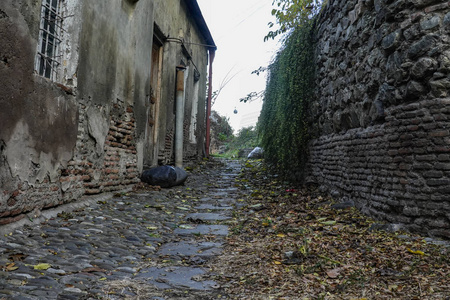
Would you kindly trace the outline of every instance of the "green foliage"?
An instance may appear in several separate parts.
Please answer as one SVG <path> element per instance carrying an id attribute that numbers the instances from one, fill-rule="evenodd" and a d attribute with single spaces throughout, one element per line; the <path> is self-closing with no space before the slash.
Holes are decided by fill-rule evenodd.
<path id="1" fill-rule="evenodd" d="M 274 39 L 278 35 L 286 32 L 291 29 L 304 25 L 310 22 L 313 17 L 319 12 L 322 6 L 322 3 L 326 3 L 328 1 L 316 0 L 273 0 L 272 4 L 273 8 L 271 13 L 276 19 L 276 23 L 280 26 L 278 29 L 272 30 L 264 37 L 264 41 L 270 39 Z M 269 21 L 269 28 L 274 28 L 275 23 Z"/>
<path id="2" fill-rule="evenodd" d="M 214 109 L 211 113 L 211 139 L 210 150 L 212 154 L 219 152 L 222 147 L 229 141 L 233 140 L 233 130 L 229 122 L 229 118 L 219 115 Z"/>
<path id="3" fill-rule="evenodd" d="M 233 144 L 237 147 L 234 148 L 241 148 L 239 149 L 248 148 L 253 148 L 259 145 L 258 135 L 255 127 L 251 126 L 240 129 L 238 133 L 233 140 Z"/>
<path id="4" fill-rule="evenodd" d="M 219 115 L 214 109 L 211 113 L 211 127 L 214 137 L 215 137 L 219 140 L 223 141 L 229 139 L 233 136 L 233 130 L 230 124 L 229 123 L 229 118 Z"/>
<path id="5" fill-rule="evenodd" d="M 226 147 L 226 151 L 224 155 L 226 157 L 231 157 L 235 158 L 239 156 L 238 155 L 239 150 L 254 148 L 259 145 L 259 140 L 257 132 L 255 127 L 252 126 L 240 129 L 239 132 L 225 143 Z"/>
<path id="6" fill-rule="evenodd" d="M 283 47 L 269 67 L 269 73 L 264 98 L 264 102 L 260 117 L 258 126 L 261 137 L 261 144 L 265 152 L 265 157 L 269 162 L 273 163 L 282 171 L 298 170 L 303 168 L 307 158 L 307 144 L 309 139 L 307 109 L 313 98 L 314 78 L 315 74 L 314 57 L 314 50 L 312 22 L 307 22 L 295 29 L 286 39 Z"/>
<path id="7" fill-rule="evenodd" d="M 261 66 L 256 70 L 252 71 L 251 74 L 256 74 L 258 76 L 262 73 L 266 71 L 267 71 L 267 67 L 263 67 Z"/>
<path id="8" fill-rule="evenodd" d="M 218 140 L 224 142 L 222 141 L 227 141 L 229 139 L 229 135 L 228 137 L 227 135 L 223 133 L 219 133 L 218 136 Z"/>

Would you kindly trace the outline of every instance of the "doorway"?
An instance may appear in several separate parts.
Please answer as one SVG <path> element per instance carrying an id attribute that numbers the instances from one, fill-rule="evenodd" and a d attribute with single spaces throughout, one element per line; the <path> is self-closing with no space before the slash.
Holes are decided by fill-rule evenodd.
<path id="1" fill-rule="evenodd" d="M 150 88 L 150 93 L 148 107 L 148 118 L 149 140 L 149 144 L 151 144 L 151 165 L 153 166 L 157 165 L 159 144 L 159 118 L 161 102 L 161 88 L 162 74 L 163 52 L 163 43 L 155 34 L 153 41 L 151 63 Z"/>

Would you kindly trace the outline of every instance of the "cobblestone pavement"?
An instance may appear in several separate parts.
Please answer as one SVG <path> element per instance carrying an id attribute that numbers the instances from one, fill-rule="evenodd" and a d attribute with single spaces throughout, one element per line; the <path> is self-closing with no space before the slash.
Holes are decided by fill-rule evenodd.
<path id="1" fill-rule="evenodd" d="M 234 186 L 234 180 L 240 169 L 240 163 L 233 161 L 203 163 L 194 169 L 184 186 L 156 191 L 147 189 L 93 201 L 72 211 L 61 211 L 53 217 L 42 218 L 16 228 L 3 226 L 0 241 L 0 299 L 225 299 L 227 295 L 221 295 L 221 289 L 208 271 L 207 266 L 215 256 L 221 253 L 224 239 L 229 229 L 227 224 L 243 193 Z"/>

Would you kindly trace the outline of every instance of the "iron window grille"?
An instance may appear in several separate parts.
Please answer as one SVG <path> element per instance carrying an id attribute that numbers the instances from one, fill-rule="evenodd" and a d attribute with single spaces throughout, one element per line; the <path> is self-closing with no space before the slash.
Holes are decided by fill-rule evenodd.
<path id="1" fill-rule="evenodd" d="M 56 81 L 56 76 L 60 63 L 59 46 L 62 41 L 61 39 L 62 27 L 62 21 L 60 0 L 42 0 L 41 15 L 40 29 L 38 47 L 36 61 L 36 71 L 39 75 Z"/>

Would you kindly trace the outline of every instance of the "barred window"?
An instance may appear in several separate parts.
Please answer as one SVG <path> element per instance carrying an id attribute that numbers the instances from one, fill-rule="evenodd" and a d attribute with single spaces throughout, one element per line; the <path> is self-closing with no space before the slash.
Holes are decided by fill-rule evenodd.
<path id="1" fill-rule="evenodd" d="M 42 0 L 40 29 L 38 47 L 36 61 L 36 72 L 40 75 L 55 81 L 60 62 L 59 47 L 61 41 L 62 24 L 61 9 L 61 0 Z"/>

